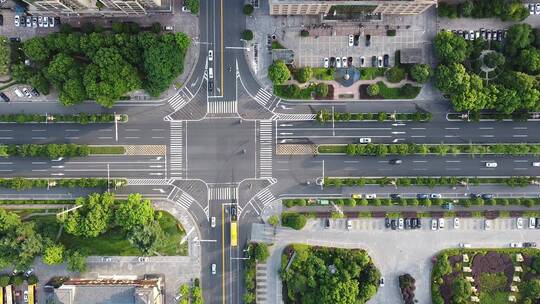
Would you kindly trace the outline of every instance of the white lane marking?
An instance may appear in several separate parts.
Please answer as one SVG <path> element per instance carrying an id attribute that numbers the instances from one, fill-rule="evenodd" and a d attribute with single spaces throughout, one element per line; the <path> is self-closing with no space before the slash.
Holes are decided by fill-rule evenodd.
<path id="1" fill-rule="evenodd" d="M 443 137 L 448 138 L 453 138 L 458 136 L 455 135 L 446 135 Z"/>
<path id="2" fill-rule="evenodd" d="M 458 171 L 462 169 L 460 168 L 445 168 L 446 170 L 451 171 Z"/>
<path id="3" fill-rule="evenodd" d="M 413 163 L 427 163 L 427 161 L 425 160 L 413 160 Z"/>
<path id="4" fill-rule="evenodd" d="M 98 139 L 112 139 L 112 137 L 98 137 Z"/>
<path id="5" fill-rule="evenodd" d="M 426 128 L 411 128 L 411 130 L 426 130 Z"/>
<path id="6" fill-rule="evenodd" d="M 529 128 L 525 127 L 513 127 L 514 130 L 526 130 Z"/>
<path id="7" fill-rule="evenodd" d="M 378 171 L 390 171 L 393 169 L 387 168 L 379 168 Z"/>
<path id="8" fill-rule="evenodd" d="M 357 163 L 360 161 L 344 161 L 344 163 Z"/>
<path id="9" fill-rule="evenodd" d="M 283 132 L 278 134 L 282 135 L 292 135 L 295 133 L 289 132 Z"/>
<path id="10" fill-rule="evenodd" d="M 64 131 L 69 132 L 77 132 L 80 130 L 76 129 L 67 129 Z"/>
<path id="11" fill-rule="evenodd" d="M 59 165 L 61 166 L 51 166 L 51 168 L 56 169 L 60 169 L 65 167 L 63 166 Z"/>
<path id="12" fill-rule="evenodd" d="M 296 135 L 292 136 L 283 136 L 290 139 L 295 138 L 356 138 L 361 137 L 358 135 L 347 136 L 343 136 L 323 135 L 319 136 L 303 135 Z M 372 138 L 390 138 L 393 136 L 386 136 L 383 135 L 379 136 L 369 136 Z M 278 136 L 278 138 L 282 138 L 282 136 Z"/>
<path id="13" fill-rule="evenodd" d="M 358 169 L 356 168 L 346 168 L 343 170 L 350 171 L 355 171 Z"/>
<path id="14" fill-rule="evenodd" d="M 39 139 L 37 140 L 43 139 L 47 139 L 47 137 L 32 137 L 32 139 Z"/>
<path id="15" fill-rule="evenodd" d="M 34 169 L 30 171 L 34 172 L 45 172 L 48 170 L 44 169 Z"/>
<path id="16" fill-rule="evenodd" d="M 44 132 L 47 130 L 43 129 L 33 129 L 30 131 L 35 132 Z"/>
<path id="17" fill-rule="evenodd" d="M 513 160 L 513 162 L 519 163 L 528 162 L 528 160 Z"/>
<path id="18" fill-rule="evenodd" d="M 75 139 L 75 140 L 80 138 L 78 137 L 72 137 L 66 136 L 65 139 Z"/>
<path id="19" fill-rule="evenodd" d="M 13 139 L 13 137 L 0 137 L 0 140 L 9 140 Z"/>
<path id="20" fill-rule="evenodd" d="M 0 130 L 0 132 L 10 132 L 13 130 L 4 129 L 2 130 Z"/>
<path id="21" fill-rule="evenodd" d="M 11 162 L 0 162 L 0 165 L 10 165 L 14 163 Z"/>
<path id="22" fill-rule="evenodd" d="M 417 171 L 427 171 L 427 168 L 415 168 L 412 170 Z"/>
<path id="23" fill-rule="evenodd" d="M 164 166 L 158 165 L 151 165 L 148 167 L 153 168 L 161 168 Z"/>
<path id="24" fill-rule="evenodd" d="M 14 170 L 5 169 L 1 169 L 0 172 L 11 172 Z"/>
<path id="25" fill-rule="evenodd" d="M 424 138 L 427 136 L 423 135 L 412 135 L 409 137 L 414 138 Z"/>
<path id="26" fill-rule="evenodd" d="M 98 131 L 105 132 L 109 132 L 113 130 L 111 129 L 99 129 Z"/>
<path id="27" fill-rule="evenodd" d="M 528 135 L 514 135 L 512 136 L 517 138 L 518 137 L 528 137 Z"/>
<path id="28" fill-rule="evenodd" d="M 279 168 L 274 170 L 279 171 L 289 171 L 289 169 L 285 168 L 281 169 Z"/>
<path id="29" fill-rule="evenodd" d="M 165 131 L 165 129 L 150 129 L 153 131 L 159 131 L 157 132 Z"/>
<path id="30" fill-rule="evenodd" d="M 47 162 L 30 162 L 33 164 L 47 164 Z"/>
<path id="31" fill-rule="evenodd" d="M 141 137 L 125 137 L 125 139 L 138 139 Z"/>
<path id="32" fill-rule="evenodd" d="M 139 129 L 127 129 L 124 131 L 133 132 L 137 132 L 141 130 Z"/>
<path id="33" fill-rule="evenodd" d="M 460 130 L 460 128 L 456 127 L 449 127 L 445 128 L 445 130 Z"/>
<path id="34" fill-rule="evenodd" d="M 526 170 L 529 168 L 512 168 L 515 170 Z"/>
<path id="35" fill-rule="evenodd" d="M 159 176 L 163 175 L 163 173 L 159 173 L 151 172 L 153 173 L 149 173 L 149 175 L 155 175 Z"/>
<path id="36" fill-rule="evenodd" d="M 51 173 L 51 176 L 62 176 L 65 174 L 63 173 Z"/>
<path id="37" fill-rule="evenodd" d="M 492 130 L 495 128 L 491 127 L 479 127 L 479 130 Z"/>
<path id="38" fill-rule="evenodd" d="M 481 137 L 491 138 L 495 136 L 493 135 L 481 135 Z"/>
<path id="39" fill-rule="evenodd" d="M 444 162 L 449 163 L 459 163 L 462 161 L 458 160 L 447 160 Z"/>
<path id="40" fill-rule="evenodd" d="M 279 163 L 287 163 L 290 161 L 284 161 L 283 161 L 280 160 L 275 162 Z"/>
<path id="41" fill-rule="evenodd" d="M 153 136 L 155 137 L 150 137 L 153 139 L 163 139 L 166 137 Z"/>
<path id="42" fill-rule="evenodd" d="M 293 127 L 293 124 L 281 124 L 278 126 L 283 127 Z"/>

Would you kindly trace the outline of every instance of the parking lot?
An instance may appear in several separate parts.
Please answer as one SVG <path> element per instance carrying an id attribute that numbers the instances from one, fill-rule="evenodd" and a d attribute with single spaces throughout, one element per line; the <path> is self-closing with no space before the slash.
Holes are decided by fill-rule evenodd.
<path id="1" fill-rule="evenodd" d="M 468 243 L 473 247 L 509 247 L 510 242 L 540 242 L 540 235 L 536 229 L 515 229 L 515 219 L 510 218 L 492 220 L 492 230 L 485 231 L 482 218 L 461 218 L 461 229 L 451 229 L 451 219 L 447 217 L 445 229 L 432 231 L 428 224 L 430 219 L 425 217 L 422 221 L 422 229 L 395 231 L 384 228 L 384 219 L 354 219 L 354 229 L 347 231 L 344 219 L 331 221 L 331 229 L 324 229 L 323 220 L 311 220 L 303 230 L 297 231 L 287 228 L 278 228 L 274 237 L 273 228 L 255 224 L 252 229 L 252 240 L 271 242 L 274 252 L 269 261 L 267 276 L 267 290 L 277 290 L 275 298 L 269 297 L 267 303 L 280 303 L 281 296 L 281 285 L 278 272 L 281 262 L 280 251 L 289 243 L 303 243 L 314 245 L 366 249 L 385 278 L 386 283 L 368 303 L 373 304 L 401 303 L 401 297 L 397 280 L 398 276 L 405 273 L 410 273 L 416 280 L 416 297 L 418 303 L 425 304 L 431 303 L 430 286 L 430 278 L 432 265 L 431 258 L 442 249 L 459 247 L 459 243 Z M 523 218 L 526 226 L 528 218 Z"/>

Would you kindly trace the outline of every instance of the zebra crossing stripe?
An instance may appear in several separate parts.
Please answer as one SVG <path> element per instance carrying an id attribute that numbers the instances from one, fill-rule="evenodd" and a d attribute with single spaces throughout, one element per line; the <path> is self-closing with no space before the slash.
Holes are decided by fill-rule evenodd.
<path id="1" fill-rule="evenodd" d="M 182 175 L 183 157 L 183 133 L 182 122 L 171 121 L 170 130 L 170 175 Z"/>
<path id="2" fill-rule="evenodd" d="M 274 195 L 272 194 L 268 188 L 266 188 L 262 190 L 257 196 L 260 202 L 265 206 L 270 203 L 276 199 Z"/>
<path id="3" fill-rule="evenodd" d="M 272 178 L 272 157 L 273 153 L 272 138 L 272 121 L 261 121 L 259 130 L 260 134 L 260 142 L 259 165 L 259 172 L 261 178 Z"/>
<path id="4" fill-rule="evenodd" d="M 226 187 L 216 187 L 214 188 L 209 188 L 209 200 L 227 200 L 236 199 L 236 188 Z"/>
<path id="5" fill-rule="evenodd" d="M 208 101 L 208 113 L 215 114 L 232 114 L 237 113 L 237 101 Z"/>
<path id="6" fill-rule="evenodd" d="M 193 199 L 188 195 L 184 192 L 182 192 L 182 193 L 178 199 L 176 201 L 178 204 L 187 210 L 189 210 L 189 208 L 193 202 Z"/>
<path id="7" fill-rule="evenodd" d="M 176 111 L 184 106 L 187 102 L 186 98 L 184 98 L 183 93 L 184 92 L 180 91 L 170 99 L 168 101 L 169 105 L 173 108 L 174 111 Z"/>
<path id="8" fill-rule="evenodd" d="M 164 179 L 127 179 L 128 185 L 166 185 L 168 184 L 168 180 Z"/>
<path id="9" fill-rule="evenodd" d="M 254 98 L 261 106 L 266 107 L 266 104 L 272 99 L 273 95 L 264 89 L 262 88 L 260 88 Z"/>

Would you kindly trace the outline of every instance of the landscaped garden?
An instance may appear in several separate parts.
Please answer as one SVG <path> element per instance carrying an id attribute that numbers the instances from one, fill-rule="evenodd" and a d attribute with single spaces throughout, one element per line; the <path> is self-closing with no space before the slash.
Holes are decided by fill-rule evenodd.
<path id="1" fill-rule="evenodd" d="M 375 295 L 379 285 L 380 273 L 365 250 L 319 247 L 315 247 L 298 244 L 294 244 L 285 248 L 283 252 L 280 275 L 283 282 L 283 297 L 285 303 L 310 303 L 333 304 L 347 304 L 354 303 L 361 304 L 365 303 Z"/>
<path id="2" fill-rule="evenodd" d="M 456 249 L 444 250 L 433 259 L 432 282 L 432 304 L 484 303 L 488 304 L 509 303 L 514 302 L 528 304 L 537 303 L 540 298 L 540 251 L 536 249 Z"/>

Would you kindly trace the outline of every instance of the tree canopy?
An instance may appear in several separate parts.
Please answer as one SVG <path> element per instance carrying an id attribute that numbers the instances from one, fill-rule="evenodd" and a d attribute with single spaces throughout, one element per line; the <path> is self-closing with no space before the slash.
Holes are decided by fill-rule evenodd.
<path id="1" fill-rule="evenodd" d="M 430 76 L 432 72 L 430 67 L 426 64 L 417 64 L 413 65 L 410 71 L 411 76 L 413 80 L 420 83 L 424 83 L 428 81 Z"/>
<path id="2" fill-rule="evenodd" d="M 435 37 L 434 43 L 436 54 L 440 60 L 446 63 L 459 63 L 464 61 L 467 57 L 469 53 L 469 49 L 467 44 L 463 37 L 456 35 L 451 32 L 447 31 L 443 31 L 438 33 Z"/>
<path id="3" fill-rule="evenodd" d="M 0 269 L 12 265 L 23 268 L 31 264 L 36 256 L 41 253 L 43 246 L 43 241 L 41 237 L 36 231 L 33 223 L 23 222 L 20 220 L 19 216 L 14 213 L 8 212 L 4 209 L 0 209 Z"/>
<path id="4" fill-rule="evenodd" d="M 270 65 L 268 71 L 268 76 L 271 81 L 276 85 L 278 84 L 282 84 L 291 78 L 291 74 L 288 68 L 283 60 L 277 60 Z"/>
<path id="5" fill-rule="evenodd" d="M 150 200 L 146 199 L 143 200 L 141 195 L 137 193 L 138 194 L 130 194 L 126 201 L 121 202 L 117 207 L 115 214 L 115 223 L 122 228 L 126 232 L 133 230 L 137 226 L 144 226 L 154 221 L 154 210 L 151 204 Z"/>
<path id="6" fill-rule="evenodd" d="M 102 194 L 96 193 L 92 194 L 87 197 L 81 197 L 76 200 L 76 205 L 82 205 L 82 207 L 67 213 L 62 220 L 64 225 L 66 232 L 77 236 L 90 237 L 95 237 L 105 232 L 108 228 L 113 213 L 111 207 L 114 202 L 114 194 L 108 193 L 107 192 Z"/>

